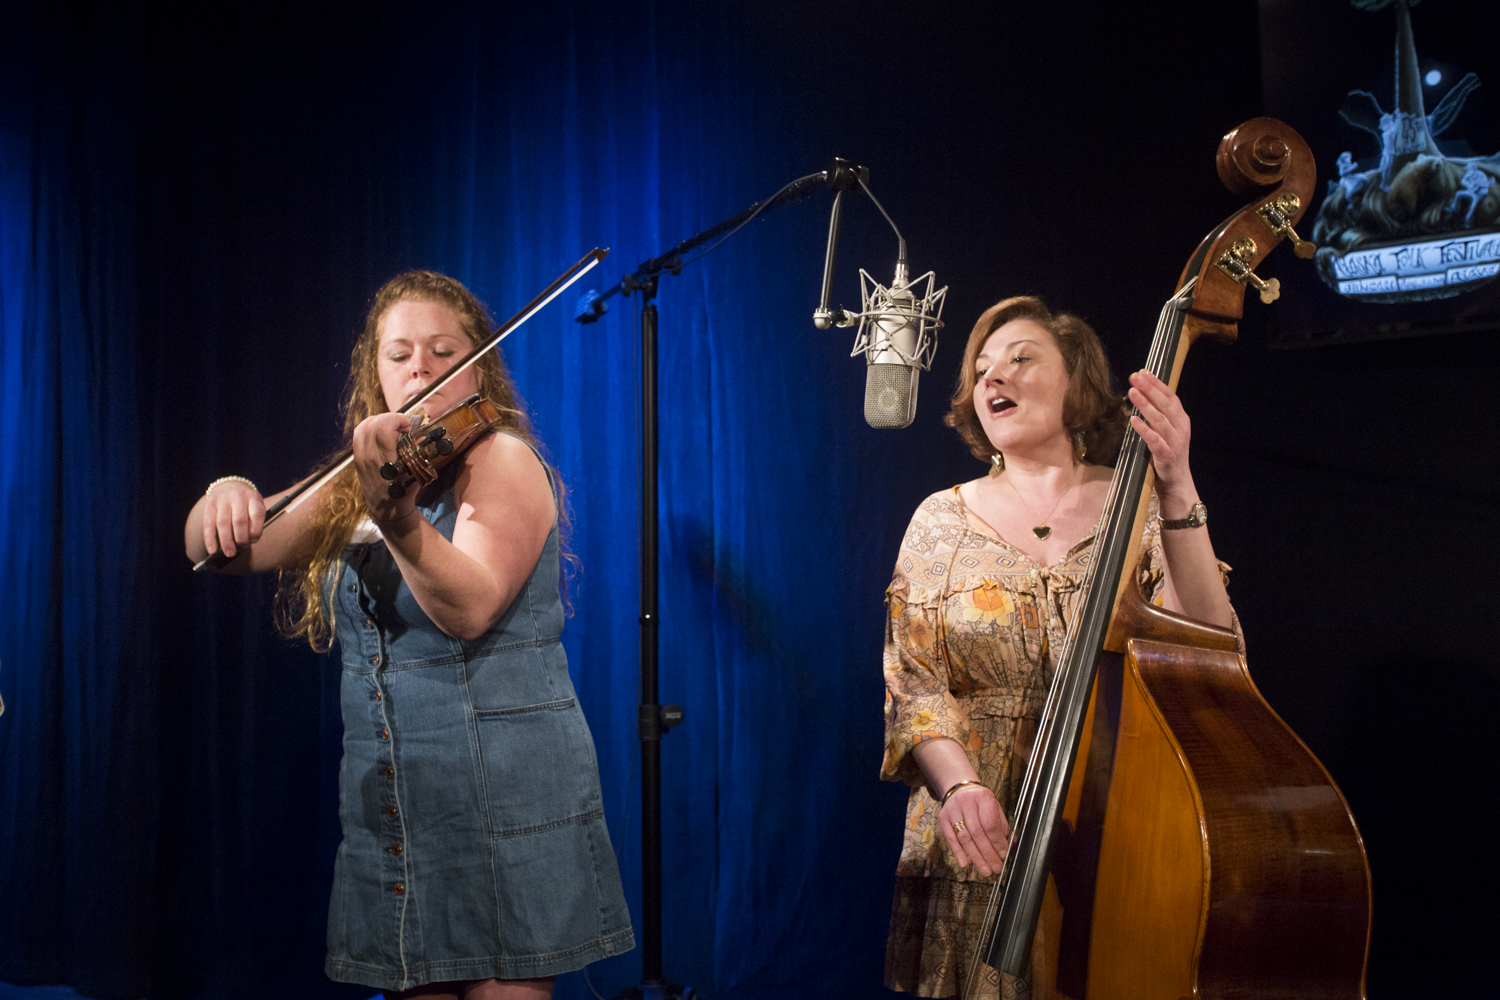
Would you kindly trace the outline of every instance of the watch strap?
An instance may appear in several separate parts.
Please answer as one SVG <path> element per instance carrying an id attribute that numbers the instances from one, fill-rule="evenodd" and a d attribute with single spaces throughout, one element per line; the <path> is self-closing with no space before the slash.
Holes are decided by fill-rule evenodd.
<path id="1" fill-rule="evenodd" d="M 1194 504 L 1188 517 L 1177 519 L 1164 519 L 1158 513 L 1159 526 L 1164 530 L 1173 530 L 1197 528 L 1207 525 L 1207 510 L 1205 504 L 1199 501 Z"/>

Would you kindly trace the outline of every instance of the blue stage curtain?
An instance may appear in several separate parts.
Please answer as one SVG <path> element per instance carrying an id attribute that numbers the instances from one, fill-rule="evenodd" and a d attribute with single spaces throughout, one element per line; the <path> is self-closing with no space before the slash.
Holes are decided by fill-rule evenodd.
<path id="1" fill-rule="evenodd" d="M 33 980 L 74 982 L 105 993 L 117 982 L 137 981 L 150 938 L 150 926 L 119 919 L 147 895 L 152 851 L 149 777 L 154 749 L 140 728 L 142 696 L 154 679 L 136 670 L 134 625 L 145 608 L 134 599 L 143 557 L 137 533 L 139 466 L 133 190 L 128 122 L 134 97 L 120 54 L 109 46 L 68 47 L 18 12 L 8 10 L 0 44 L 0 413 L 0 686 L 7 710 L 0 722 L 0 923 L 5 948 L 0 977 L 17 969 Z M 108 93 L 90 93 L 85 76 L 117 80 Z"/>
<path id="2" fill-rule="evenodd" d="M 268 582 L 189 574 L 178 526 L 205 483 L 222 474 L 246 474 L 271 492 L 338 445 L 337 402 L 364 307 L 378 284 L 408 266 L 434 267 L 466 281 L 502 318 L 595 244 L 615 252 L 582 287 L 604 288 L 657 252 L 826 165 L 829 147 L 786 137 L 796 98 L 747 55 L 741 29 L 716 8 L 599 5 L 590 9 L 461 7 L 441 23 L 414 22 L 405 8 L 374 7 L 349 20 L 297 20 L 281 7 L 235 7 L 206 44 L 170 51 L 164 13 L 129 22 L 30 22 L 7 42 L 5 119 L 0 155 L 0 321 L 3 325 L 0 580 L 6 613 L 0 656 L 0 899 L 0 981 L 73 984 L 91 997 L 368 996 L 322 979 L 322 935 L 336 830 L 337 664 L 272 635 Z M 927 438 L 881 436 L 859 423 L 863 367 L 847 358 L 848 333 L 820 334 L 810 324 L 829 202 L 826 195 L 768 216 L 661 286 L 662 701 L 683 704 L 688 721 L 665 740 L 666 972 L 715 999 L 877 993 L 904 790 L 879 783 L 881 594 L 906 516 L 932 483 L 897 480 L 898 462 L 935 446 L 940 391 L 923 403 Z M 599 324 L 572 323 L 570 292 L 503 346 L 570 495 L 580 573 L 565 642 L 598 749 L 609 821 L 639 921 L 635 301 L 616 298 Z M 640 978 L 639 951 L 596 966 L 593 982 L 608 995 Z M 891 258 L 895 240 L 866 219 L 854 228 Z M 580 976 L 567 976 L 558 996 L 588 996 Z M 858 293 L 847 263 L 838 288 L 846 305 Z M 24 53 L 39 38 L 60 54 Z"/>

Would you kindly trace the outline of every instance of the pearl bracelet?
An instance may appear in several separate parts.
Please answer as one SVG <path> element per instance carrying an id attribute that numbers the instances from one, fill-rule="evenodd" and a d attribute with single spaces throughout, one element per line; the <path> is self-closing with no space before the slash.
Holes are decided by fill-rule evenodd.
<path id="1" fill-rule="evenodd" d="M 235 482 L 240 483 L 259 493 L 260 492 L 257 486 L 247 478 L 235 475 L 231 475 L 218 478 L 209 484 L 204 494 L 205 497 L 211 495 L 215 487 L 227 482 Z"/>

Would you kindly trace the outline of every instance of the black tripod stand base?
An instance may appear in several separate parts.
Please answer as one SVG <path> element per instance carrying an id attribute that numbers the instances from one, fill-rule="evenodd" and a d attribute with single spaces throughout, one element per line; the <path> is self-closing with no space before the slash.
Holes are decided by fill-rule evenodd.
<path id="1" fill-rule="evenodd" d="M 615 996 L 614 1000 L 697 1000 L 696 989 L 669 982 L 656 982 L 654 983 L 644 983 L 639 986 L 627 987 Z"/>

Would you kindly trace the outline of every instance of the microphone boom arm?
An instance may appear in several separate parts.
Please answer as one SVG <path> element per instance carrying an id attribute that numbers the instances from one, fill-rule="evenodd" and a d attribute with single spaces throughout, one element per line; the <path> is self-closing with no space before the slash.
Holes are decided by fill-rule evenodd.
<path id="1" fill-rule="evenodd" d="M 683 261 L 683 255 L 722 234 L 731 234 L 757 216 L 807 197 L 817 188 L 828 183 L 830 171 L 824 171 L 797 178 L 769 198 L 755 203 L 743 211 L 685 240 L 658 256 L 645 261 L 633 272 L 622 277 L 621 281 L 602 292 L 591 290 L 579 298 L 575 311 L 574 320 L 583 324 L 595 322 L 607 312 L 606 300 L 618 294 L 630 295 L 664 272 L 676 275 L 691 260 Z"/>

